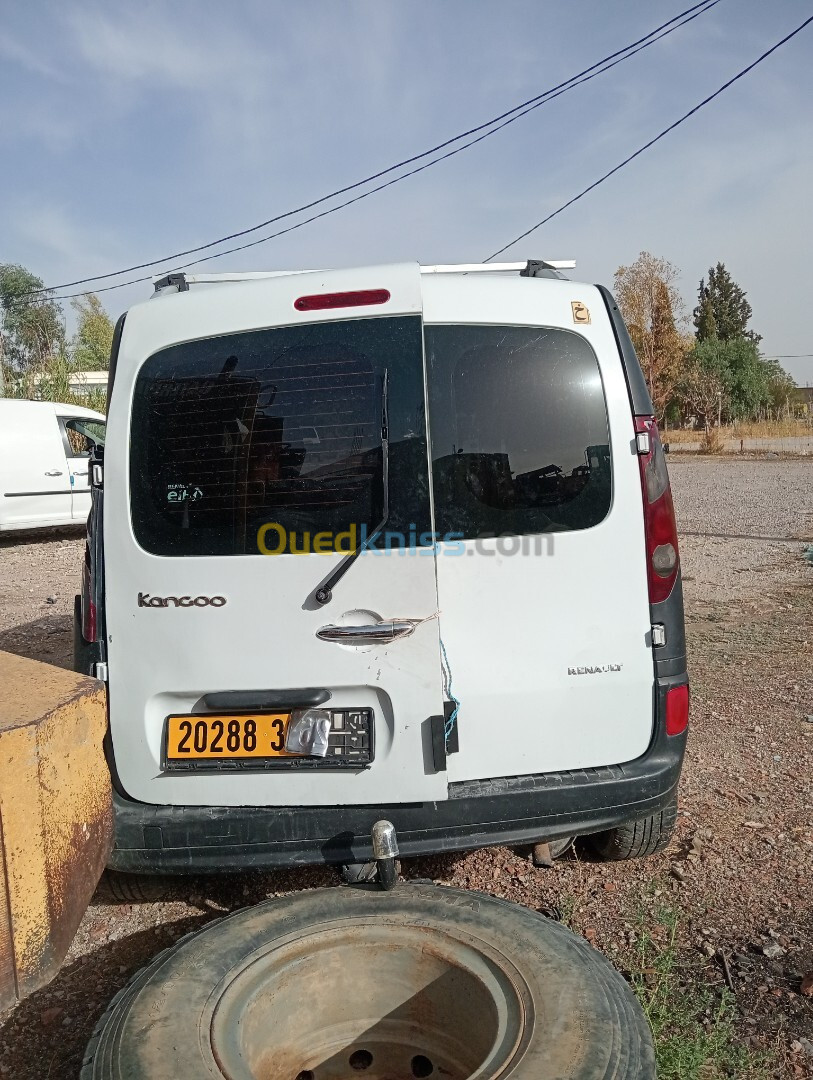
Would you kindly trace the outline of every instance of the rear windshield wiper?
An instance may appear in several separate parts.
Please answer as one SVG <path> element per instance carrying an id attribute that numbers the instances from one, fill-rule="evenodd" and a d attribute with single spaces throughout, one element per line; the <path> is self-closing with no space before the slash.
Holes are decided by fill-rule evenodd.
<path id="1" fill-rule="evenodd" d="M 388 521 L 389 513 L 389 490 L 388 477 L 389 455 L 388 416 L 388 372 L 385 368 L 382 383 L 381 435 L 383 496 L 383 515 L 380 522 L 360 546 L 346 556 L 335 570 L 316 590 L 313 595 L 314 600 L 321 605 L 329 603 L 332 598 L 332 590 L 347 572 L 356 560 L 382 530 Z"/>

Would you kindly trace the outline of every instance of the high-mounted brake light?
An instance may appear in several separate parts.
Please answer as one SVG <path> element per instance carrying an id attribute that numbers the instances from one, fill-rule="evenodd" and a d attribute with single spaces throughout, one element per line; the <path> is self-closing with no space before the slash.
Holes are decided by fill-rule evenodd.
<path id="1" fill-rule="evenodd" d="M 651 416 L 636 416 L 635 423 L 642 489 L 647 555 L 647 564 L 650 604 L 659 603 L 667 599 L 675 583 L 679 566 L 677 532 L 671 491 L 664 453 L 655 418 Z"/>
<path id="2" fill-rule="evenodd" d="M 390 298 L 390 292 L 385 289 L 376 289 L 335 293 L 309 295 L 300 297 L 294 301 L 294 308 L 299 311 L 309 311 L 385 304 Z"/>

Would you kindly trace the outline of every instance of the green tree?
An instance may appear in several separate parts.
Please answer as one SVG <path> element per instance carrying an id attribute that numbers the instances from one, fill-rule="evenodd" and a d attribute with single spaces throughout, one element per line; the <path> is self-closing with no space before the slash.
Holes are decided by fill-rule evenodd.
<path id="1" fill-rule="evenodd" d="M 686 321 L 676 283 L 679 271 L 670 262 L 643 251 L 631 265 L 619 267 L 614 276 L 615 293 L 644 372 L 657 415 L 662 418 L 673 395 L 676 377 L 686 351 L 686 344 L 678 326 Z"/>
<path id="2" fill-rule="evenodd" d="M 113 324 L 95 293 L 86 296 L 76 298 L 71 302 L 78 319 L 76 331 L 71 343 L 71 357 L 73 369 L 81 371 L 93 371 L 108 369 L 114 329 Z"/>
<path id="3" fill-rule="evenodd" d="M 676 383 L 675 393 L 687 418 L 692 415 L 701 421 L 707 435 L 720 415 L 726 390 L 724 379 L 722 374 L 713 363 L 709 363 L 711 357 L 698 354 L 699 346 L 687 356 Z"/>
<path id="4" fill-rule="evenodd" d="M 763 358 L 767 373 L 768 408 L 772 411 L 774 418 L 778 418 L 782 412 L 789 416 L 794 408 L 794 393 L 796 389 L 796 384 L 794 380 L 781 366 L 776 359 Z"/>
<path id="5" fill-rule="evenodd" d="M 13 376 L 41 366 L 62 355 L 65 347 L 64 318 L 62 308 L 51 292 L 36 292 L 43 288 L 43 281 L 21 266 L 13 264 L 0 264 L 0 307 L 2 311 L 2 330 L 0 334 L 0 361 L 8 374 Z"/>
<path id="6" fill-rule="evenodd" d="M 708 271 L 708 281 L 701 279 L 698 291 L 698 304 L 693 313 L 697 340 L 702 342 L 716 338 L 724 342 L 732 341 L 738 338 L 745 338 L 758 345 L 761 336 L 746 328 L 753 313 L 744 291 L 731 277 L 723 263 L 719 262 Z"/>
<path id="7" fill-rule="evenodd" d="M 721 417 L 725 422 L 755 418 L 769 405 L 771 380 L 775 373 L 770 366 L 760 355 L 756 344 L 747 338 L 741 337 L 727 341 L 713 339 L 697 342 L 692 354 L 692 364 L 707 376 L 712 376 L 719 384 Z"/>
<path id="8" fill-rule="evenodd" d="M 694 312 L 694 321 L 696 329 L 696 341 L 702 341 L 717 338 L 717 328 L 711 298 L 705 288 L 704 281 L 700 282 L 700 301 Z"/>

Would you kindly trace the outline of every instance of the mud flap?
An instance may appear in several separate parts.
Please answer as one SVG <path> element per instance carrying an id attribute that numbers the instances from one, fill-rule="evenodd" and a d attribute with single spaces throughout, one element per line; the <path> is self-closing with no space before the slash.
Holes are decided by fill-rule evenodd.
<path id="1" fill-rule="evenodd" d="M 107 725 L 104 686 L 94 679 L 0 651 L 0 819 L 0 1011 L 10 1007 L 50 981 L 59 969 L 112 851 L 112 790 L 102 745 Z"/>

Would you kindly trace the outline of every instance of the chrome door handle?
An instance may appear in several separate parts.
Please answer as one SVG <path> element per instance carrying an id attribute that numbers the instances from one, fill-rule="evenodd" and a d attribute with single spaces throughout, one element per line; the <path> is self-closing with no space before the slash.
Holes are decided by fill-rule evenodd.
<path id="1" fill-rule="evenodd" d="M 63 475 L 61 471 L 57 470 L 49 470 L 51 471 L 46 471 L 44 475 L 51 477 L 54 477 Z"/>
<path id="2" fill-rule="evenodd" d="M 87 476 L 88 474 L 88 470 L 81 471 L 75 470 L 74 471 L 74 475 L 79 476 Z"/>
<path id="3" fill-rule="evenodd" d="M 392 642 L 411 635 L 415 628 L 421 620 L 399 620 L 367 625 L 351 625 L 345 626 L 329 625 L 322 628 L 316 632 L 316 636 L 322 640 L 343 643 Z"/>

